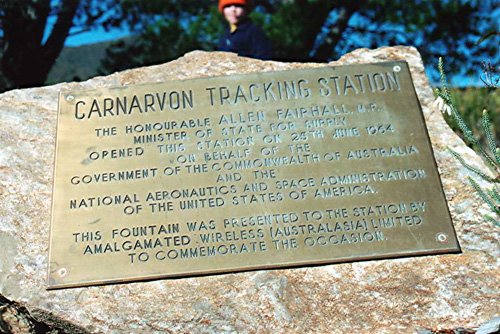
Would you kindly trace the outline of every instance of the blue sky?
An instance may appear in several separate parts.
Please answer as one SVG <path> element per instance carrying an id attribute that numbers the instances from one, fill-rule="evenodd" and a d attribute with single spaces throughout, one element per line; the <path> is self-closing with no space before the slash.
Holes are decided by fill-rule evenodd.
<path id="1" fill-rule="evenodd" d="M 102 27 L 100 27 L 93 30 L 68 37 L 65 42 L 65 46 L 73 47 L 76 46 L 101 42 L 113 40 L 131 35 L 129 31 L 125 29 L 113 29 L 109 31 L 105 31 Z"/>

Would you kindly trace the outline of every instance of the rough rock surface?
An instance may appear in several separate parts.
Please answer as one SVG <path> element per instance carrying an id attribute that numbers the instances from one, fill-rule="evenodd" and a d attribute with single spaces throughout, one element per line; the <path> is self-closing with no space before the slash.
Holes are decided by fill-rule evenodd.
<path id="1" fill-rule="evenodd" d="M 148 282 L 46 291 L 46 278 L 54 151 L 58 94 L 60 90 L 92 88 L 231 74 L 322 66 L 326 64 L 309 64 L 266 62 L 238 57 L 227 53 L 192 52 L 177 60 L 161 65 L 126 71 L 80 83 L 68 83 L 47 87 L 11 91 L 0 95 L 0 269 L 0 295 L 26 308 L 34 318 L 66 322 L 93 333 L 413 333 L 418 328 L 475 328 L 498 314 L 500 302 L 499 230 L 481 219 L 487 209 L 464 181 L 467 172 L 444 150 L 447 145 L 469 158 L 473 165 L 483 166 L 482 161 L 448 128 L 440 113 L 431 105 L 434 99 L 418 51 L 409 47 L 393 47 L 373 50 L 359 49 L 330 64 L 341 64 L 401 60 L 409 62 L 417 91 L 425 116 L 450 209 L 463 254 L 445 255 L 340 264 L 285 270 L 269 270 L 181 279 L 167 279 Z"/>

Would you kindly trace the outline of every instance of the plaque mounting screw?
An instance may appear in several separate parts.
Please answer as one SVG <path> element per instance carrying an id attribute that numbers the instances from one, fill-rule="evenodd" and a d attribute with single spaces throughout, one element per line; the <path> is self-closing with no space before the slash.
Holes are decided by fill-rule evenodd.
<path id="1" fill-rule="evenodd" d="M 436 235 L 436 239 L 438 242 L 445 243 L 447 242 L 448 238 L 447 234 L 443 233 L 439 233 L 437 234 Z"/>
<path id="2" fill-rule="evenodd" d="M 65 277 L 67 274 L 67 270 L 66 268 L 62 268 L 58 270 L 58 273 L 60 277 Z"/>
<path id="3" fill-rule="evenodd" d="M 401 67 L 398 65 L 397 65 L 393 67 L 393 71 L 396 72 L 400 72 L 401 71 Z"/>
<path id="4" fill-rule="evenodd" d="M 67 101 L 73 101 L 74 100 L 74 96 L 70 95 L 67 95 L 66 98 Z"/>

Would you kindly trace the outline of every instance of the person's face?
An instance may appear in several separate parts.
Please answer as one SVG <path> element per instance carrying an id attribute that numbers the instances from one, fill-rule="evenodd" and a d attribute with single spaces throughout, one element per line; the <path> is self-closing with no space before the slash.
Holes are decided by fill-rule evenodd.
<path id="1" fill-rule="evenodd" d="M 240 5 L 231 5 L 224 7 L 223 12 L 224 16 L 229 23 L 232 24 L 236 25 L 242 21 L 246 16 L 246 11 L 244 7 Z"/>

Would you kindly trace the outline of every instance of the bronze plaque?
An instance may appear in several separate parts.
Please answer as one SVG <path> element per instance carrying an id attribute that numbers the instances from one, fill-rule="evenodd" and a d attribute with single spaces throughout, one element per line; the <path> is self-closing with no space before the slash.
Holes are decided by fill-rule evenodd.
<path id="1" fill-rule="evenodd" d="M 58 288 L 169 277 L 416 255 L 460 252 L 440 182 L 430 143 L 407 63 L 381 63 L 250 74 L 60 93 L 48 279 L 48 288 Z"/>

